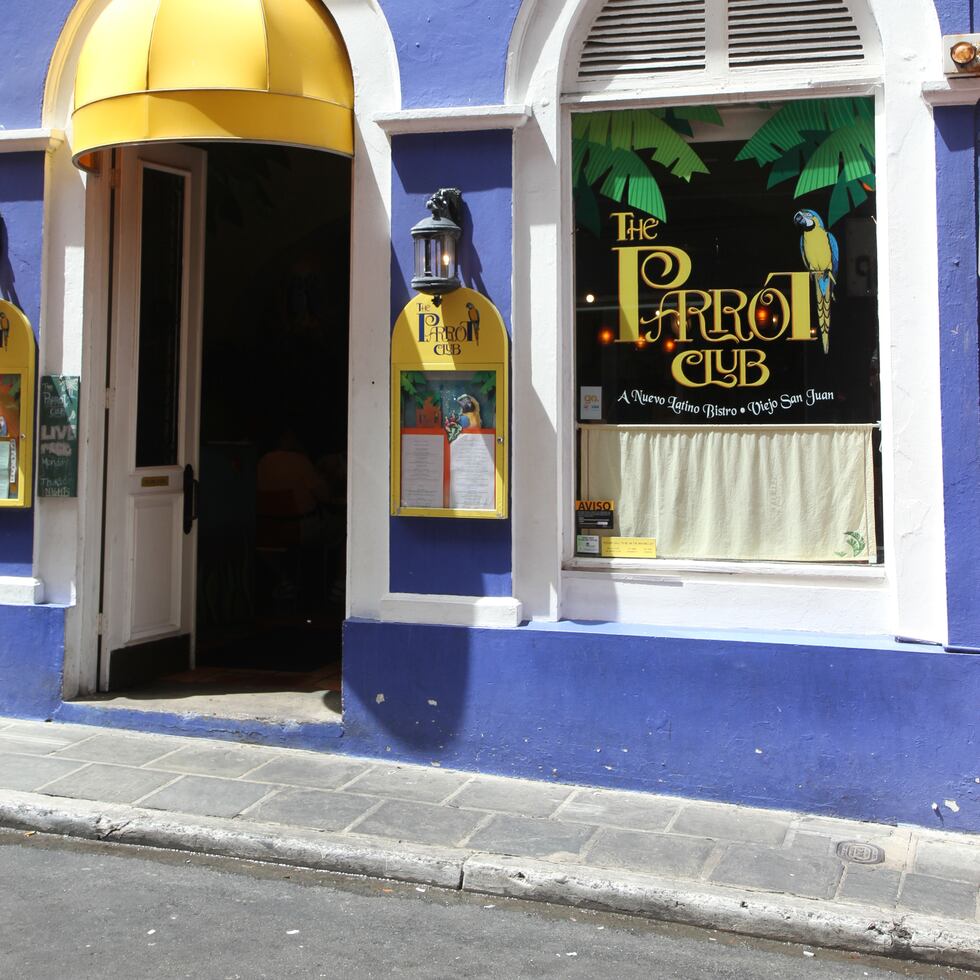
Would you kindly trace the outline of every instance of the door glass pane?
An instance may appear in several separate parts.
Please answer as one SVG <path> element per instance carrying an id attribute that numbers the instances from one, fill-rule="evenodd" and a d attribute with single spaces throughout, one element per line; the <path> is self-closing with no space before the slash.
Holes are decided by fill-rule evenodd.
<path id="1" fill-rule="evenodd" d="M 181 175 L 145 167 L 143 171 L 139 335 L 136 467 L 175 465 L 178 461 L 178 433 L 181 303 L 182 299 L 185 178 Z"/>

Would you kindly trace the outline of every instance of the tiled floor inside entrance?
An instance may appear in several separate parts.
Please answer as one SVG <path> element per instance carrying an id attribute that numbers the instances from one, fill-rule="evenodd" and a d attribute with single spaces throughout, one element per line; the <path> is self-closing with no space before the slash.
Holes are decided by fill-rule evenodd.
<path id="1" fill-rule="evenodd" d="M 91 696 L 74 703 L 100 707 L 239 720 L 309 723 L 341 723 L 340 664 L 333 664 L 307 673 L 216 667 L 205 667 L 163 677 L 145 687 Z"/>

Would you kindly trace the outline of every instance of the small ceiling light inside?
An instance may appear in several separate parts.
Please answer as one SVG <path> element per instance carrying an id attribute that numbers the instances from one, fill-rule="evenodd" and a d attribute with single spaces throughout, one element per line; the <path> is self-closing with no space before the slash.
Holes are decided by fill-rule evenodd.
<path id="1" fill-rule="evenodd" d="M 598 338 L 601 344 L 607 345 L 613 342 L 615 336 L 613 330 L 608 327 L 604 327 L 599 331 Z"/>
<path id="2" fill-rule="evenodd" d="M 596 298 L 594 294 L 590 293 L 587 293 L 584 298 L 586 303 L 590 304 L 594 303 Z"/>

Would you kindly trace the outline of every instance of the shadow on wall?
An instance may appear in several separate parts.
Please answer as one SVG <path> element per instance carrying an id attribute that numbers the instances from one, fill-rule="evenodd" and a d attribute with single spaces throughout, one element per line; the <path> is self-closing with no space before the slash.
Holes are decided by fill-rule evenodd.
<path id="1" fill-rule="evenodd" d="M 21 306 L 15 285 L 15 276 L 9 256 L 9 236 L 6 224 L 1 214 L 0 216 L 0 296 L 20 308 Z"/>
<path id="2" fill-rule="evenodd" d="M 455 752 L 465 726 L 464 710 L 470 706 L 470 630 L 461 629 L 441 630 L 439 638 L 447 643 L 432 642 L 431 627 L 402 624 L 375 629 L 350 619 L 344 625 L 343 695 L 345 740 L 361 739 L 373 745 L 373 753 L 432 764 Z M 421 644 L 424 649 L 421 668 L 412 661 Z M 401 655 L 392 656 L 389 642 L 396 638 Z"/>

